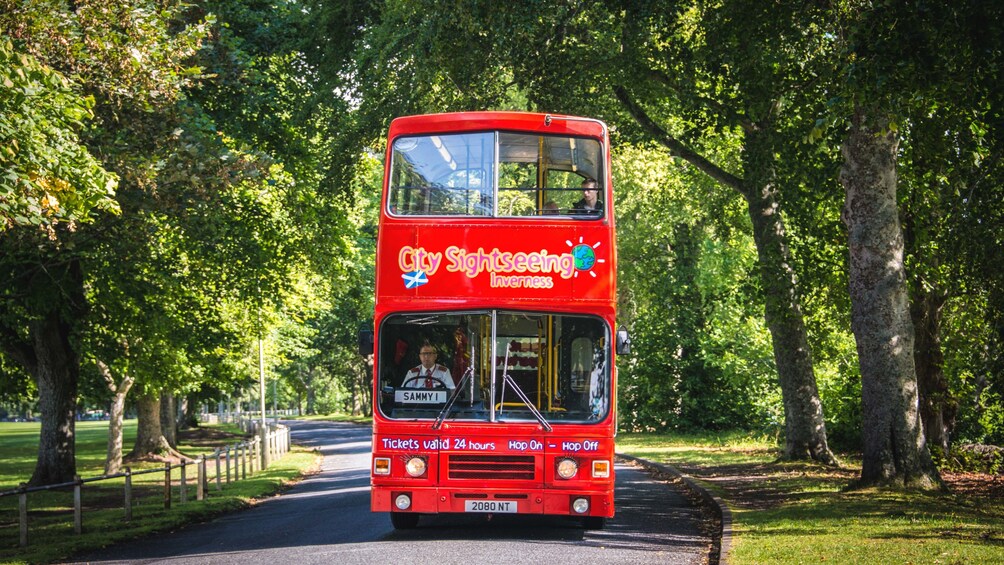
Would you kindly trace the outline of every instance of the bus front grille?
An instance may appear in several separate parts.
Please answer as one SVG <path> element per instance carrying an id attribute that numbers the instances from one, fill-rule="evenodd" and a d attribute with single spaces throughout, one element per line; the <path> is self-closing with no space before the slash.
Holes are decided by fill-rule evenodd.
<path id="1" fill-rule="evenodd" d="M 535 464 L 533 456 L 481 455 L 451 455 L 449 459 L 448 471 L 450 479 L 471 479 L 488 480 L 497 479 L 520 480 L 533 480 L 535 476 Z"/>

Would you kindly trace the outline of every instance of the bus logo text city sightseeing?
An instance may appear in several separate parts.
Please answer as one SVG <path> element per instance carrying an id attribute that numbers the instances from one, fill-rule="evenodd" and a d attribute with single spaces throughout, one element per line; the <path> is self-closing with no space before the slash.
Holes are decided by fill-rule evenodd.
<path id="1" fill-rule="evenodd" d="M 598 263 L 604 263 L 604 259 L 597 259 L 593 249 L 600 244 L 592 246 L 581 243 L 575 245 L 566 241 L 571 251 L 563 253 L 550 253 L 545 249 L 529 252 L 517 252 L 503 251 L 496 247 L 489 251 L 480 246 L 475 252 L 456 246 L 450 246 L 441 252 L 427 250 L 423 247 L 402 246 L 398 255 L 398 262 L 406 288 L 413 288 L 424 285 L 443 267 L 449 272 L 461 273 L 472 280 L 484 273 L 489 273 L 490 286 L 494 288 L 552 288 L 554 284 L 553 275 L 568 279 L 578 276 L 579 271 L 588 272 L 595 277 L 592 268 Z"/>

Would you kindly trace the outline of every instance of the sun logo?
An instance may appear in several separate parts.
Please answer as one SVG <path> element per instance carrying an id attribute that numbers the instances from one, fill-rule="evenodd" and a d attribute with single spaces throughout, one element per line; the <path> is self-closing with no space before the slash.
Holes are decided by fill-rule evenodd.
<path id="1" fill-rule="evenodd" d="M 571 253 L 573 257 L 575 270 L 574 277 L 578 277 L 580 271 L 588 272 L 593 278 L 598 277 L 592 269 L 596 263 L 605 263 L 605 259 L 598 259 L 594 250 L 600 246 L 602 242 L 597 242 L 591 246 L 582 242 L 584 238 L 580 237 L 578 244 L 574 244 L 570 241 L 566 239 L 566 243 L 571 249 Z"/>

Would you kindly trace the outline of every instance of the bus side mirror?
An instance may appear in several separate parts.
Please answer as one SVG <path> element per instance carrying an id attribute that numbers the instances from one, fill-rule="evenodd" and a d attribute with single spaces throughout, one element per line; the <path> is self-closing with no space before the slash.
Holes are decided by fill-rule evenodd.
<path id="1" fill-rule="evenodd" d="M 358 345 L 360 355 L 364 356 L 372 355 L 374 352 L 374 334 L 373 330 L 364 329 L 359 331 Z"/>
<path id="2" fill-rule="evenodd" d="M 627 330 L 622 326 L 616 331 L 616 353 L 619 355 L 623 355 L 630 354 L 631 342 Z"/>

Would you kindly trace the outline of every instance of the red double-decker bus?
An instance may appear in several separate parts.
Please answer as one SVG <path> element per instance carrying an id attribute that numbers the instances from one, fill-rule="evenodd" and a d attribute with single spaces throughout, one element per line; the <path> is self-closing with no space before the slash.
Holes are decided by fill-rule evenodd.
<path id="1" fill-rule="evenodd" d="M 615 282 L 616 260 L 608 133 L 601 121 L 568 116 L 507 112 L 470 112 L 396 118 L 390 126 L 377 251 L 375 329 L 371 334 L 375 366 L 371 510 L 390 513 L 395 528 L 415 528 L 422 514 L 461 513 L 564 515 L 581 518 L 585 527 L 596 528 L 614 514 L 615 349 L 626 350 L 626 334 L 615 331 Z"/>

